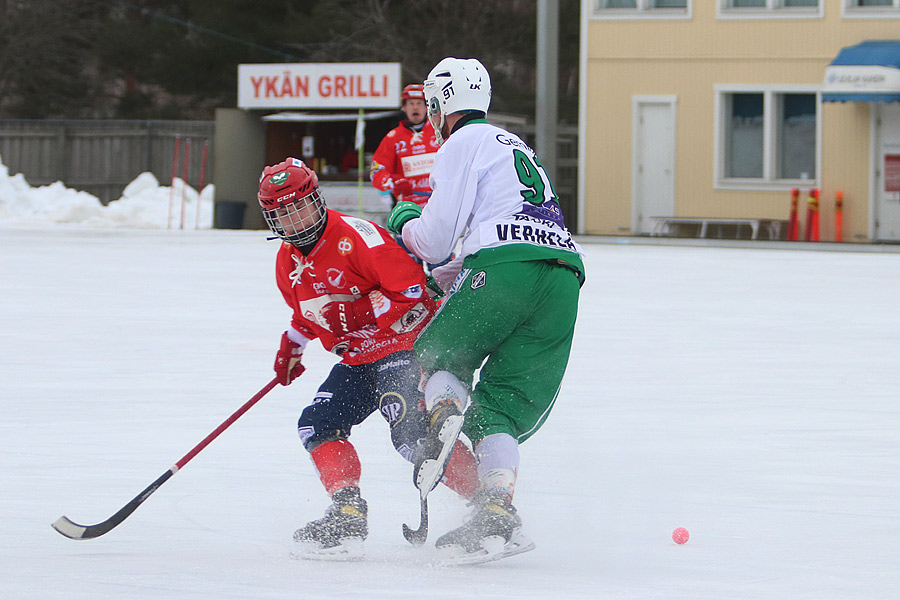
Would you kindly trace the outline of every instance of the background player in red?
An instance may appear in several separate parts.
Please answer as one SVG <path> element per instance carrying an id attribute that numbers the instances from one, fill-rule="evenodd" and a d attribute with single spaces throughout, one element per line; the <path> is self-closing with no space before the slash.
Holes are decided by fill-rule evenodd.
<path id="1" fill-rule="evenodd" d="M 359 493 L 361 462 L 349 438 L 352 428 L 378 409 L 390 425 L 392 443 L 402 456 L 413 463 L 426 432 L 423 395 L 419 388 L 419 367 L 412 349 L 416 337 L 436 308 L 426 290 L 424 273 L 387 231 L 370 222 L 327 209 L 315 173 L 300 160 L 292 158 L 264 169 L 257 194 L 266 223 L 283 242 L 277 256 L 277 284 L 293 313 L 290 328 L 283 334 L 274 367 L 281 384 L 287 385 L 304 372 L 300 357 L 309 341 L 319 339 L 324 348 L 341 357 L 299 419 L 298 432 L 332 501 L 324 517 L 296 530 L 294 540 L 304 543 L 305 558 L 345 559 L 358 557 L 368 533 L 367 505 Z M 474 457 L 463 443 L 456 447 L 444 483 L 465 497 L 471 496 L 477 486 Z"/>
<path id="2" fill-rule="evenodd" d="M 399 125 L 386 134 L 373 155 L 370 176 L 373 186 L 383 192 L 392 194 L 394 202 L 402 201 L 411 201 L 423 206 L 427 203 L 432 191 L 429 185 L 429 176 L 434 158 L 439 146 L 436 140 L 433 127 L 427 119 L 423 84 L 409 84 L 401 92 L 401 107 L 406 117 Z"/>

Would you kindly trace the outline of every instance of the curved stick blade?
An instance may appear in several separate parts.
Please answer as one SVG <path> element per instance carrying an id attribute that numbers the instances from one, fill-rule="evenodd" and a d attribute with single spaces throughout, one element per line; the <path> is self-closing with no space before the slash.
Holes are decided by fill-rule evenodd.
<path id="1" fill-rule="evenodd" d="M 81 539 L 85 537 L 85 534 L 88 528 L 77 524 L 72 521 L 65 516 L 62 516 L 51 524 L 54 529 L 64 536 L 71 539 Z"/>
<path id="2" fill-rule="evenodd" d="M 404 537 L 408 542 L 414 545 L 419 546 L 423 545 L 427 539 L 428 531 L 428 513 L 427 496 L 422 494 L 421 501 L 420 524 L 418 529 L 414 530 L 404 523 L 402 528 Z"/>

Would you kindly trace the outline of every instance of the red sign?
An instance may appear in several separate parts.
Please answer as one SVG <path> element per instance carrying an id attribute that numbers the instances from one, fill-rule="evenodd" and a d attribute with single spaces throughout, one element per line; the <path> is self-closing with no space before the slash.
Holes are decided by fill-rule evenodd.
<path id="1" fill-rule="evenodd" d="M 238 108 L 288 109 L 295 108 L 396 108 L 400 102 L 400 63 L 301 63 L 297 64 L 241 64 L 238 68 Z"/>
<path id="2" fill-rule="evenodd" d="M 884 192 L 896 192 L 900 193 L 900 155 L 887 155 L 886 153 L 884 160 L 884 181 L 885 183 Z"/>

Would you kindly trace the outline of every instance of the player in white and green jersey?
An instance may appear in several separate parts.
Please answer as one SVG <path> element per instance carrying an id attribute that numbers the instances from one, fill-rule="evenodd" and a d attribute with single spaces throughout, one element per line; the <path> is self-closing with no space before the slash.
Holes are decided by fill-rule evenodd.
<path id="1" fill-rule="evenodd" d="M 401 235 L 408 248 L 426 262 L 438 263 L 449 256 L 461 236 L 461 250 L 456 260 L 434 271 L 435 278 L 450 295 L 418 339 L 414 348 L 429 378 L 424 392 L 431 417 L 434 458 L 456 439 L 440 429 L 448 418 L 465 410 L 463 430 L 475 446 L 481 485 L 476 512 L 465 525 L 441 537 L 436 545 L 459 556 L 459 562 L 479 562 L 530 550 L 534 545 L 520 534 L 520 519 L 511 503 L 519 464 L 518 444 L 529 438 L 544 423 L 556 399 L 567 364 L 574 331 L 580 287 L 584 280 L 583 254 L 566 228 L 554 188 L 533 150 L 518 137 L 485 121 L 491 93 L 489 76 L 483 65 L 475 59 L 444 58 L 431 72 L 424 86 L 429 115 L 441 144 L 429 179 L 434 194 L 424 210 L 411 203 L 399 203 L 389 216 L 388 227 Z M 506 545 L 495 551 L 481 543 L 491 536 L 500 536 Z M 471 391 L 471 404 L 466 411 L 468 391 L 477 368 L 482 367 L 478 383 Z"/>

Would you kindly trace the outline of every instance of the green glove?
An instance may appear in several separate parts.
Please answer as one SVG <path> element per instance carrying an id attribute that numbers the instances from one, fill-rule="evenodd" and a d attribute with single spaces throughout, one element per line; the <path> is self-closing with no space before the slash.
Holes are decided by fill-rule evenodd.
<path id="1" fill-rule="evenodd" d="M 431 295 L 432 299 L 437 300 L 444 297 L 445 293 L 440 287 L 437 283 L 435 279 L 430 274 L 426 276 L 426 287 L 433 293 L 429 295 Z"/>
<path id="2" fill-rule="evenodd" d="M 422 207 L 410 201 L 401 201 L 392 210 L 387 220 L 386 227 L 389 231 L 397 235 L 401 234 L 403 226 L 409 221 L 420 217 L 422 211 Z"/>

